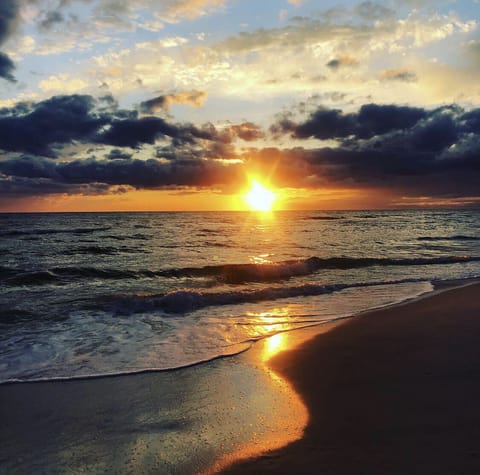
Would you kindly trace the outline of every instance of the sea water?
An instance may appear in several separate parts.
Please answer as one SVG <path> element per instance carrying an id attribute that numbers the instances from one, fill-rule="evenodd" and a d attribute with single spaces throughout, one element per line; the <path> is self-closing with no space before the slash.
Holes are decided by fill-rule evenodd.
<path id="1" fill-rule="evenodd" d="M 432 290 L 432 281 L 480 277 L 480 211 L 414 211 L 285 212 L 267 213 L 229 212 L 187 213 L 96 213 L 0 214 L 0 382 L 69 379 L 181 368 L 246 351 L 257 341 L 270 335 L 345 318 L 365 310 L 397 303 Z"/>

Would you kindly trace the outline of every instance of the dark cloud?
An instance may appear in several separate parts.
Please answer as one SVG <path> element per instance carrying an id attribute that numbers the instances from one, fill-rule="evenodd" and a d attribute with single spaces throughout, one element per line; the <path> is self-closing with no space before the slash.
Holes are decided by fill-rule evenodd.
<path id="1" fill-rule="evenodd" d="M 464 127 L 466 131 L 471 133 L 480 135 L 480 109 L 476 109 L 463 114 L 462 114 L 460 118 Z"/>
<path id="2" fill-rule="evenodd" d="M 342 57 L 334 58 L 328 62 L 327 62 L 326 66 L 333 70 L 336 70 L 344 66 L 353 66 L 359 63 L 353 58 L 349 56 L 340 56 Z"/>
<path id="3" fill-rule="evenodd" d="M 358 113 L 345 113 L 337 109 L 329 109 L 321 107 L 311 114 L 307 120 L 301 123 L 295 123 L 287 116 L 282 118 L 272 126 L 272 131 L 277 134 L 288 133 L 294 138 L 303 139 L 312 137 L 320 139 L 340 139 L 349 137 L 360 138 L 368 138 L 394 130 L 410 128 L 427 115 L 423 109 L 404 106 L 367 104 L 362 106 Z"/>
<path id="4" fill-rule="evenodd" d="M 365 104 L 358 111 L 346 113 L 338 109 L 318 108 L 302 121 L 293 120 L 293 115 L 284 115 L 271 128 L 278 137 L 286 135 L 298 140 L 311 139 L 335 139 L 338 145 L 326 147 L 279 149 L 249 149 L 240 155 L 234 145 L 237 138 L 252 141 L 263 138 L 263 131 L 250 121 L 218 129 L 209 123 L 202 126 L 170 123 L 158 117 L 140 117 L 136 111 L 119 109 L 113 98 L 96 100 L 89 96 L 60 96 L 38 103 L 20 103 L 13 107 L 0 110 L 0 138 L 0 149 L 24 154 L 19 156 L 5 154 L 0 160 L 0 192 L 10 196 L 49 193 L 105 192 L 116 187 L 157 189 L 167 187 L 232 187 L 243 184 L 247 171 L 269 177 L 279 186 L 315 188 L 340 187 L 389 190 L 403 196 L 463 197 L 480 195 L 480 108 L 467 111 L 455 105 L 445 106 L 431 110 L 406 106 Z M 54 153 L 72 140 L 94 145 L 90 153 L 103 153 L 104 159 L 93 157 L 86 159 L 60 159 Z M 146 143 L 155 145 L 155 157 L 145 160 L 132 158 L 133 150 Z M 107 154 L 104 145 L 114 146 Z"/>
<path id="5" fill-rule="evenodd" d="M 29 178 L 13 176 L 2 176 L 0 173 L 0 194 L 3 196 L 9 196 L 13 198 L 18 198 L 24 196 L 35 196 L 58 193 L 65 194 L 75 194 L 94 195 L 112 193 L 112 187 L 105 184 L 95 183 L 81 184 L 77 185 L 59 182 L 55 180 L 40 178 Z M 113 192 L 122 192 L 122 189 L 117 187 Z"/>
<path id="6" fill-rule="evenodd" d="M 208 94 L 202 91 L 192 90 L 194 91 L 184 91 L 172 94 L 163 95 L 141 102 L 139 106 L 140 112 L 144 114 L 152 114 L 163 110 L 167 110 L 174 104 L 181 104 L 193 107 L 198 107 L 203 106 Z"/>
<path id="7" fill-rule="evenodd" d="M 19 5 L 17 0 L 0 0 L 0 46 L 6 41 L 15 28 L 18 22 Z M 0 52 L 0 78 L 13 82 L 15 81 L 13 74 L 15 67 L 13 61 L 4 53 Z"/>
<path id="8" fill-rule="evenodd" d="M 153 117 L 138 118 L 112 122 L 106 131 L 100 134 L 96 139 L 98 142 L 111 145 L 125 147 L 136 147 L 142 144 L 154 144 L 158 137 L 167 135 L 168 136 L 178 138 L 180 134 L 180 130 L 176 127 L 169 124 L 162 119 Z"/>
<path id="9" fill-rule="evenodd" d="M 356 117 L 358 122 L 356 135 L 362 138 L 366 138 L 396 130 L 404 130 L 413 127 L 422 119 L 426 117 L 427 113 L 424 109 L 404 106 L 367 104 L 361 107 Z"/>
<path id="10" fill-rule="evenodd" d="M 2 133 L 0 137 L 0 148 L 7 151 L 32 153 L 37 155 L 56 156 L 55 145 L 69 143 L 73 141 L 91 138 L 100 128 L 108 123 L 108 119 L 94 113 L 95 100 L 89 96 L 71 95 L 73 96 L 57 96 L 33 105 L 23 114 L 19 113 L 18 108 L 13 108 L 11 113 L 0 118 L 0 129 Z"/>
<path id="11" fill-rule="evenodd" d="M 18 0 L 2 0 L 0 3 L 0 44 L 2 44 L 9 36 L 13 31 L 18 21 L 19 5 Z"/>
<path id="12" fill-rule="evenodd" d="M 167 104 L 167 100 L 166 96 L 157 96 L 157 97 L 144 101 L 140 103 L 139 108 L 140 112 L 147 114 L 153 113 L 158 111 L 164 109 L 168 108 Z"/>
<path id="13" fill-rule="evenodd" d="M 177 144 L 192 143 L 203 140 L 219 140 L 217 132 L 212 125 L 199 128 L 189 124 L 172 124 L 161 118 L 155 117 L 138 117 L 138 111 L 119 109 L 114 97 L 107 95 L 98 100 L 88 95 L 72 95 L 68 96 L 56 96 L 42 102 L 29 104 L 24 103 L 10 108 L 0 109 L 0 150 L 55 157 L 62 147 L 76 141 L 134 148 L 144 144 L 154 144 L 158 138 L 168 138 Z"/>
<path id="14" fill-rule="evenodd" d="M 273 126 L 276 133 L 280 130 L 298 139 L 314 138 L 339 140 L 339 147 L 326 147 L 306 150 L 302 148 L 285 151 L 277 161 L 280 165 L 278 174 L 302 186 L 329 186 L 342 185 L 370 188 L 389 188 L 409 195 L 422 194 L 436 196 L 478 196 L 480 191 L 480 108 L 467 112 L 457 106 L 446 106 L 431 110 L 406 107 L 369 104 L 364 106 L 356 113 L 345 114 L 338 110 L 320 109 L 311 115 L 307 121 L 297 124 L 285 118 Z M 289 166 L 282 171 L 285 163 Z"/>
<path id="15" fill-rule="evenodd" d="M 78 192 L 79 186 L 101 185 L 105 187 L 119 185 L 133 187 L 139 189 L 155 189 L 165 187 L 205 187 L 236 184 L 242 179 L 241 171 L 238 164 L 227 164 L 212 160 L 208 161 L 204 160 L 191 159 L 177 160 L 166 163 L 156 159 L 141 160 L 135 159 L 113 160 L 97 160 L 93 158 L 68 162 L 60 162 L 41 157 L 20 157 L 7 160 L 0 161 L 0 177 L 4 182 L 3 189 L 8 186 L 6 178 L 8 176 L 11 183 L 8 194 L 15 194 L 15 183 L 23 185 L 17 188 L 17 194 L 29 194 L 34 188 L 37 194 L 42 194 L 42 184 L 46 185 L 43 193 L 60 192 L 64 193 L 71 189 L 73 193 Z"/>
<path id="16" fill-rule="evenodd" d="M 15 68 L 15 66 L 12 60 L 5 54 L 1 52 L 0 53 L 0 78 L 2 78 L 7 80 L 11 82 L 16 82 L 16 80 L 13 74 L 13 72 Z"/>
<path id="17" fill-rule="evenodd" d="M 109 153 L 105 155 L 105 158 L 110 160 L 121 159 L 131 159 L 132 157 L 132 153 L 125 152 L 120 149 L 112 149 Z"/>
<path id="18" fill-rule="evenodd" d="M 332 69 L 337 69 L 341 64 L 340 60 L 338 59 L 332 59 L 325 65 L 328 67 Z"/>
<path id="19" fill-rule="evenodd" d="M 44 29 L 50 29 L 56 25 L 57 24 L 64 22 L 65 19 L 61 12 L 54 10 L 56 11 L 46 11 L 41 19 L 39 23 L 39 26 Z"/>

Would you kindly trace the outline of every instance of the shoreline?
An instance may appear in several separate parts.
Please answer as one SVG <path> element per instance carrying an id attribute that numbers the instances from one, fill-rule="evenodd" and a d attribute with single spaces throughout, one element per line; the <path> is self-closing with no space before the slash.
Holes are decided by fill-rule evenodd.
<path id="1" fill-rule="evenodd" d="M 206 473 L 213 464 L 227 454 L 235 454 L 240 446 L 253 455 L 256 443 L 268 444 L 270 448 L 277 448 L 299 438 L 306 422 L 306 411 L 296 395 L 282 380 L 272 378 L 261 358 L 262 348 L 271 351 L 264 340 L 254 347 L 258 358 L 244 353 L 234 358 L 223 358 L 177 370 L 128 375 L 69 380 L 10 383 L 0 385 L 0 416 L 2 423 L 0 430 L 0 473 L 42 473 L 46 470 L 57 473 L 162 473 L 183 474 Z M 269 417 L 272 407 L 277 407 L 284 416 L 273 419 Z M 288 419 L 293 409 L 299 415 L 293 423 Z M 257 426 L 258 420 L 262 420 L 262 431 Z"/>
<path id="2" fill-rule="evenodd" d="M 480 473 L 480 428 L 480 418 L 476 406 L 480 392 L 480 314 L 480 284 L 475 279 L 464 282 L 439 282 L 432 292 L 395 305 L 362 313 L 276 356 L 268 362 L 272 370 L 287 379 L 307 407 L 310 419 L 302 438 L 278 450 L 259 452 L 257 456 L 238 461 L 221 472 L 232 474 L 251 473 L 330 473 L 334 474 L 375 473 L 383 474 L 444 473 Z"/>
<path id="3" fill-rule="evenodd" d="M 261 345 L 271 337 L 281 333 L 296 335 L 311 331 L 315 334 L 322 333 L 328 329 L 358 316 L 371 312 L 407 304 L 414 301 L 434 295 L 439 292 L 453 288 L 458 288 L 470 285 L 478 281 L 478 279 L 468 278 L 448 281 L 431 281 L 433 289 L 413 297 L 409 297 L 402 301 L 390 303 L 327 320 L 314 323 L 305 323 L 304 325 L 279 331 L 270 335 L 265 335 L 246 342 L 239 342 L 238 345 L 249 345 L 235 352 L 216 355 L 209 358 L 178 366 L 161 368 L 150 368 L 114 373 L 106 373 L 72 376 L 58 376 L 41 378 L 25 379 L 15 379 L 0 381 L 0 387 L 21 384 L 32 385 L 36 384 L 55 383 L 82 381 L 90 381 L 115 378 L 131 377 L 143 375 L 168 373 L 173 372 L 180 371 L 211 363 L 220 360 L 237 357 L 254 349 L 256 345 Z M 314 337 L 310 335 L 311 336 L 296 338 L 292 336 L 291 340 L 298 340 L 302 341 Z M 384 283 L 374 284 L 373 282 L 372 287 L 376 285 L 385 285 Z M 395 285 L 404 282 L 396 282 L 391 285 Z"/>
<path id="4" fill-rule="evenodd" d="M 4 452 L 0 460 L 0 474 L 5 467 L 10 473 L 27 468 L 34 471 L 48 467 L 68 470 L 101 471 L 105 473 L 122 473 L 137 469 L 149 474 L 163 469 L 168 473 L 215 473 L 225 469 L 235 474 L 236 467 L 248 466 L 255 474 L 255 458 L 261 453 L 259 460 L 282 460 L 282 451 L 303 440 L 302 434 L 311 416 L 311 405 L 282 361 L 291 354 L 291 362 L 309 345 L 346 326 L 378 313 L 394 311 L 432 299 L 450 291 L 474 285 L 476 281 L 462 281 L 436 283 L 434 290 L 408 300 L 322 324 L 280 333 L 256 342 L 248 351 L 187 368 L 69 380 L 25 382 L 7 382 L 0 385 L 0 412 L 4 422 L 0 437 Z"/>

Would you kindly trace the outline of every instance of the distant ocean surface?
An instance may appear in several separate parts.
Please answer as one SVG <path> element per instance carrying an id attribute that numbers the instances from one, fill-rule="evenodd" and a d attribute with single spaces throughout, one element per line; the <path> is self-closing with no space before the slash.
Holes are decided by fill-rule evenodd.
<path id="1" fill-rule="evenodd" d="M 257 340 L 276 333 L 337 320 L 365 310 L 400 302 L 432 290 L 432 281 L 480 277 L 480 211 L 354 211 L 348 212 L 279 212 L 271 214 L 232 212 L 186 213 L 118 213 L 0 214 L 0 382 L 61 379 L 130 373 L 178 368 L 245 351 Z"/>

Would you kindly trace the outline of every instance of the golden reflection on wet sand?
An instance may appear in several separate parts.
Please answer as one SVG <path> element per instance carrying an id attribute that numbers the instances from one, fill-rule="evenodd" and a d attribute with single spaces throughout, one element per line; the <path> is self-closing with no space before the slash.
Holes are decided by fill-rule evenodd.
<path id="1" fill-rule="evenodd" d="M 257 420 L 258 426 L 252 439 L 236 448 L 236 450 L 222 457 L 211 467 L 201 474 L 214 474 L 236 462 L 280 448 L 302 437 L 308 421 L 308 411 L 300 398 L 288 381 L 272 369 L 270 363 L 272 359 L 282 351 L 291 349 L 305 339 L 299 337 L 298 332 L 288 332 L 289 324 L 285 323 L 288 319 L 288 309 L 282 308 L 263 313 L 253 313 L 249 314 L 256 323 L 257 330 L 263 325 L 264 333 L 275 333 L 257 343 L 251 351 L 244 355 L 248 359 L 249 363 L 263 370 L 265 377 L 263 383 L 268 386 L 268 392 L 274 391 L 277 396 L 273 406 L 266 407 L 266 401 L 258 394 L 250 394 L 251 419 Z M 275 324 L 274 322 L 277 317 L 282 317 L 282 323 Z M 269 430 L 265 431 L 264 422 L 267 417 Z"/>

